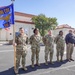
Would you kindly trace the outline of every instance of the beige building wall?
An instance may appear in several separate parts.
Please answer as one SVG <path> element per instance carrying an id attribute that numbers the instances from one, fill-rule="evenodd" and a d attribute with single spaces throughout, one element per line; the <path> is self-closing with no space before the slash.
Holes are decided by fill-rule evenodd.
<path id="1" fill-rule="evenodd" d="M 67 36 L 65 35 L 68 34 L 69 30 L 75 31 L 74 30 L 74 28 L 71 28 L 68 24 L 67 28 L 66 25 L 62 25 L 64 26 L 60 28 L 56 28 L 56 29 L 52 31 L 54 36 L 57 36 L 58 35 L 60 30 L 64 31 L 63 32 L 63 37 Z M 60 26 L 62 26 L 61 24 Z"/>
<path id="2" fill-rule="evenodd" d="M 59 31 L 63 30 L 61 31 L 63 31 L 63 35 L 65 38 L 65 36 L 68 32 L 70 29 L 66 28 L 61 28 L 63 29 L 58 29 L 53 30 L 53 35 L 55 36 L 59 34 Z"/>

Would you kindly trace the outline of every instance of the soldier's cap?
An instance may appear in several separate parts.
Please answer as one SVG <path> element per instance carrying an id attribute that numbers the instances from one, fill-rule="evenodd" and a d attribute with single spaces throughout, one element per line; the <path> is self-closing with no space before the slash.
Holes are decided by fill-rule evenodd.
<path id="1" fill-rule="evenodd" d="M 20 27 L 19 30 L 23 29 L 23 27 Z"/>
<path id="2" fill-rule="evenodd" d="M 38 28 L 35 28 L 33 31 L 34 34 L 36 30 L 40 31 L 39 30 Z"/>
<path id="3" fill-rule="evenodd" d="M 64 31 L 60 30 L 59 33 L 63 32 Z"/>

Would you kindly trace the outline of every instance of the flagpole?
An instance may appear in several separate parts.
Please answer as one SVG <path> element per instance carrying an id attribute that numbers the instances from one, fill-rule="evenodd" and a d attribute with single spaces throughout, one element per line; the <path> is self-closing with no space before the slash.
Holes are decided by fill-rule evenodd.
<path id="1" fill-rule="evenodd" d="M 14 71 L 16 68 L 16 47 L 14 46 L 13 45 L 14 49 Z M 15 25 L 13 23 L 13 42 L 15 45 Z M 11 0 L 14 5 L 14 1 L 16 0 Z"/>

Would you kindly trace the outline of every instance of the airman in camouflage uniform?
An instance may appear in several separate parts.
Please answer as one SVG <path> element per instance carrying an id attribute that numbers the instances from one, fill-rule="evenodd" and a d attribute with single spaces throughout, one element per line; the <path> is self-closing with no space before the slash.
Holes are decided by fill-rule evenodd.
<path id="1" fill-rule="evenodd" d="M 32 54 L 31 56 L 32 66 L 33 68 L 34 66 L 35 54 L 36 56 L 36 63 L 39 67 L 40 66 L 39 62 L 39 58 L 40 46 L 41 36 L 39 35 L 39 31 L 36 27 L 33 32 L 35 33 L 30 37 L 31 50 Z"/>
<path id="2" fill-rule="evenodd" d="M 58 62 L 61 61 L 62 63 L 63 59 L 64 51 L 65 42 L 63 41 L 65 41 L 63 37 L 63 32 L 61 31 L 59 31 L 59 33 L 55 39 L 56 46 L 57 52 L 57 60 Z M 59 59 L 59 55 L 61 58 L 61 60 L 60 60 Z"/>
<path id="3" fill-rule="evenodd" d="M 51 55 L 49 57 L 51 65 L 52 64 L 54 63 L 52 61 L 53 57 L 54 47 L 53 43 L 54 45 L 54 40 L 52 34 L 51 36 L 51 31 L 49 30 L 47 35 L 45 35 L 43 40 L 45 47 L 45 64 L 48 65 L 48 60 L 47 62 L 48 58 L 48 55 Z"/>
<path id="4" fill-rule="evenodd" d="M 22 27 L 19 29 L 20 33 L 16 36 L 15 40 L 16 48 L 16 68 L 15 73 L 18 73 L 18 71 L 20 64 L 20 60 L 22 57 L 22 66 L 23 70 L 27 70 L 27 68 L 25 66 L 26 61 L 27 49 L 27 45 L 26 44 L 27 40 L 27 36 L 28 35 L 24 34 L 24 29 Z"/>

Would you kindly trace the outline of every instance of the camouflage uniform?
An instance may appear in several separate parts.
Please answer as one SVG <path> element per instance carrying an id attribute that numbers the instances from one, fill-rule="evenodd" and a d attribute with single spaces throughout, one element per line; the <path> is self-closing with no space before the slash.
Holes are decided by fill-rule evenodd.
<path id="1" fill-rule="evenodd" d="M 39 57 L 40 47 L 41 36 L 39 35 L 35 35 L 35 34 L 31 36 L 30 39 L 31 48 L 32 54 L 31 58 L 32 64 L 32 66 L 34 66 L 35 54 L 36 56 L 36 62 L 38 66 Z"/>
<path id="2" fill-rule="evenodd" d="M 20 60 L 22 56 L 22 66 L 24 69 L 26 60 L 27 48 L 26 43 L 27 39 L 27 35 L 25 34 L 22 36 L 20 33 L 17 37 L 16 35 L 15 41 L 17 45 L 16 48 L 16 67 L 17 71 L 20 65 Z"/>
<path id="3" fill-rule="evenodd" d="M 65 44 L 63 36 L 59 35 L 55 38 L 57 53 L 57 61 L 59 61 L 59 55 L 61 56 L 61 60 L 62 62 L 62 58 L 64 53 L 64 48 Z"/>
<path id="4" fill-rule="evenodd" d="M 49 56 L 50 60 L 50 63 L 52 63 L 53 55 L 54 50 L 54 46 L 53 43 L 54 45 L 54 40 L 52 36 L 48 34 L 49 35 L 46 35 L 43 40 L 43 41 L 45 45 L 45 56 L 46 66 L 48 63 L 47 62 L 48 58 L 48 54 L 50 54 L 50 58 Z"/>

